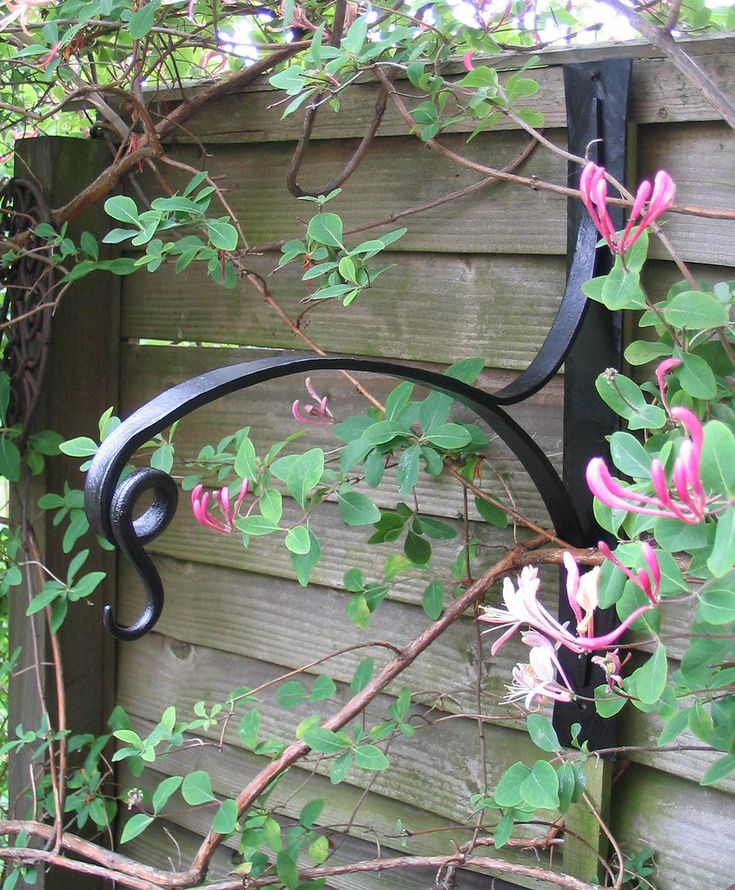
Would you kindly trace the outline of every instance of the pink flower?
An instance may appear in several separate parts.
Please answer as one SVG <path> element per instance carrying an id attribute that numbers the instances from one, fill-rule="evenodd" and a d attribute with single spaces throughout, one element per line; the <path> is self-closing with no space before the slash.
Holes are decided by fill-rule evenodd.
<path id="1" fill-rule="evenodd" d="M 631 659 L 631 653 L 627 654 L 624 660 L 620 661 L 619 650 L 617 649 L 607 653 L 603 656 L 595 656 L 591 658 L 592 663 L 599 665 L 605 671 L 608 690 L 612 692 L 618 686 L 622 686 L 622 677 L 621 672 L 623 666 Z"/>
<path id="2" fill-rule="evenodd" d="M 13 2 L 13 0 L 3 0 L 4 4 L 10 12 L 5 16 L 0 19 L 0 31 L 4 30 L 10 24 L 17 19 L 22 30 L 25 34 L 30 36 L 30 32 L 27 27 L 30 15 L 34 9 L 52 5 L 55 0 L 18 0 L 18 2 Z"/>
<path id="3" fill-rule="evenodd" d="M 575 695 L 569 685 L 564 686 L 555 679 L 555 670 L 558 662 L 553 655 L 554 647 L 547 641 L 548 645 L 533 646 L 529 654 L 529 664 L 517 663 L 512 671 L 513 683 L 506 687 L 509 693 L 505 700 L 507 704 L 524 698 L 524 707 L 530 711 L 538 710 L 540 705 L 548 700 L 570 702 Z"/>
<path id="4" fill-rule="evenodd" d="M 602 636 L 594 636 L 592 630 L 592 614 L 597 605 L 597 590 L 598 576 L 589 571 L 585 577 L 591 578 L 583 585 L 571 554 L 563 556 L 568 575 L 567 590 L 573 610 L 578 621 L 578 635 L 572 634 L 568 627 L 554 618 L 537 599 L 540 583 L 537 567 L 525 567 L 519 577 L 517 590 L 508 578 L 504 579 L 503 594 L 505 609 L 494 607 L 483 607 L 479 621 L 506 629 L 491 647 L 491 654 L 495 655 L 506 641 L 521 627 L 525 625 L 532 627 L 534 636 L 524 635 L 523 640 L 541 646 L 539 637 L 544 636 L 547 644 L 553 647 L 552 640 L 577 654 L 604 649 L 615 643 L 638 617 L 656 606 L 660 575 L 654 551 L 648 544 L 644 546 L 644 557 L 651 573 L 647 591 L 649 603 L 636 609 L 613 630 Z"/>
<path id="5" fill-rule="evenodd" d="M 580 197 L 593 222 L 613 253 L 622 255 L 634 244 L 644 230 L 654 222 L 673 204 L 676 188 L 674 183 L 667 171 L 659 171 L 655 174 L 653 189 L 649 181 L 643 181 L 639 186 L 635 196 L 628 223 L 619 239 L 609 215 L 607 207 L 607 185 L 604 168 L 589 161 L 583 168 L 580 178 Z"/>
<path id="6" fill-rule="evenodd" d="M 299 400 L 294 401 L 292 408 L 292 413 L 295 419 L 301 423 L 314 424 L 334 424 L 334 418 L 327 404 L 327 396 L 322 397 L 317 394 L 311 383 L 311 378 L 306 378 L 305 383 L 306 388 L 314 403 L 305 405 L 304 409 L 304 414 L 301 413 Z"/>
<path id="7" fill-rule="evenodd" d="M 474 51 L 470 51 L 465 53 L 463 57 L 463 65 L 466 71 L 470 72 L 474 70 L 474 66 L 473 61 Z"/>
<path id="8" fill-rule="evenodd" d="M 661 400 L 663 406 L 666 412 L 670 414 L 670 407 L 666 398 L 666 392 L 665 377 L 672 369 L 681 365 L 682 361 L 676 358 L 670 358 L 663 361 L 657 366 L 655 374 L 658 382 Z"/>
<path id="9" fill-rule="evenodd" d="M 652 460 L 650 471 L 651 481 L 656 497 L 651 497 L 624 487 L 614 480 L 602 458 L 594 458 L 589 462 L 586 473 L 587 484 L 594 496 L 609 507 L 639 514 L 676 519 L 688 524 L 697 524 L 704 519 L 707 499 L 701 481 L 700 468 L 703 433 L 700 421 L 689 409 L 679 406 L 670 409 L 670 416 L 682 424 L 688 434 L 680 446 L 674 465 L 673 476 L 675 496 L 671 493 L 663 465 L 659 459 Z"/>
<path id="10" fill-rule="evenodd" d="M 658 605 L 658 596 L 660 588 L 661 575 L 657 557 L 653 548 L 647 541 L 641 544 L 642 554 L 648 570 L 639 569 L 635 572 L 625 566 L 617 559 L 604 541 L 600 541 L 597 548 L 603 556 L 614 564 L 618 568 L 637 586 L 644 592 L 653 606 Z"/>
<path id="11" fill-rule="evenodd" d="M 242 482 L 240 490 L 234 504 L 230 502 L 229 490 L 227 486 L 213 493 L 213 500 L 219 511 L 221 518 L 212 514 L 209 509 L 209 499 L 210 493 L 205 491 L 203 485 L 198 485 L 191 491 L 191 501 L 192 509 L 195 519 L 200 525 L 223 534 L 231 534 L 235 529 L 234 524 L 243 501 L 247 494 L 249 486 L 247 479 Z"/>
<path id="12" fill-rule="evenodd" d="M 567 573 L 566 591 L 569 602 L 577 621 L 577 632 L 590 636 L 594 635 L 593 613 L 598 606 L 598 590 L 600 574 L 600 567 L 595 567 L 581 577 L 575 561 L 570 552 L 564 552 L 563 560 Z"/>

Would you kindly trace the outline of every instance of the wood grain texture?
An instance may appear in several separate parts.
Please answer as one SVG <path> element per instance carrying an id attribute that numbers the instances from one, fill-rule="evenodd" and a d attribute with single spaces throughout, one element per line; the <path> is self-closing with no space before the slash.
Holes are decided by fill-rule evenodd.
<path id="1" fill-rule="evenodd" d="M 642 767 L 632 766 L 621 775 L 614 787 L 613 819 L 611 829 L 626 850 L 639 850 L 647 843 L 655 855 L 656 873 L 651 879 L 659 890 L 694 890 L 701 887 L 710 890 L 730 890 L 735 872 L 735 811 L 731 795 L 707 788 Z"/>
<path id="2" fill-rule="evenodd" d="M 299 453 L 318 446 L 330 451 L 341 445 L 329 428 L 295 423 L 291 410 L 293 400 L 308 398 L 301 374 L 260 384 L 246 391 L 229 395 L 187 416 L 178 427 L 175 439 L 180 461 L 192 460 L 206 443 L 213 443 L 247 425 L 259 454 L 264 455 L 273 444 L 296 432 L 304 433 L 282 453 Z M 196 349 L 140 346 L 123 348 L 123 384 L 121 409 L 124 416 L 166 388 L 210 369 L 262 357 L 268 354 L 260 351 L 237 349 Z M 482 487 L 504 503 L 513 504 L 525 515 L 546 523 L 546 512 L 534 486 L 520 462 L 504 444 L 485 427 L 490 443 L 485 452 Z M 553 381 L 542 393 L 509 411 L 559 468 L 561 447 L 561 381 Z M 424 512 L 457 519 L 464 513 L 461 486 L 447 476 L 432 477 L 422 472 L 417 490 L 420 506 Z M 367 403 L 338 372 L 314 372 L 312 380 L 318 391 L 328 396 L 330 408 L 338 421 L 365 412 Z M 379 487 L 368 491 L 383 508 L 394 508 L 398 499 L 394 469 L 389 469 Z M 374 375 L 361 375 L 360 379 L 378 399 L 384 400 L 397 381 Z M 480 381 L 480 386 L 491 391 L 513 378 L 509 375 L 487 374 Z M 478 418 L 468 409 L 456 405 L 456 417 L 472 422 Z M 416 388 L 415 399 L 423 398 L 426 391 Z M 472 506 L 471 518 L 479 518 Z"/>
<path id="3" fill-rule="evenodd" d="M 290 770 L 269 794 L 267 802 L 279 824 L 286 827 L 297 822 L 301 808 L 310 800 L 321 799 L 326 803 L 317 824 L 321 827 L 341 827 L 350 822 L 354 823 L 349 834 L 335 835 L 328 865 L 340 865 L 373 858 L 406 855 L 446 855 L 454 852 L 454 847 L 467 841 L 474 827 L 459 826 L 373 793 L 363 796 L 361 792 L 344 784 L 333 786 L 324 776 L 314 775 L 306 785 L 301 772 Z M 234 797 L 239 790 L 238 782 L 256 773 L 264 760 L 231 745 L 224 745 L 215 762 L 201 748 L 173 754 L 157 766 L 160 772 L 149 768 L 139 780 L 123 770 L 125 785 L 136 785 L 148 792 L 167 775 L 185 775 L 190 771 L 203 768 L 209 769 L 214 791 L 220 797 Z M 347 875 L 331 879 L 328 885 L 341 890 L 366 890 L 377 885 L 388 890 L 425 890 L 428 873 L 407 869 L 392 873 Z M 190 809 L 177 795 L 166 809 L 167 824 L 177 841 L 183 836 L 190 856 L 196 851 L 195 840 L 206 833 L 212 817 L 211 809 Z M 166 850 L 169 857 L 175 849 L 170 840 L 164 844 L 154 836 L 149 839 L 148 830 L 142 838 L 146 862 L 153 851 Z M 236 861 L 237 838 L 225 841 L 226 855 L 220 854 L 215 863 L 215 874 L 226 864 L 230 871 Z M 487 890 L 487 878 L 468 871 L 461 871 L 462 890 Z M 512 862 L 537 860 L 534 854 L 507 848 L 498 852 L 499 857 Z M 539 836 L 539 827 L 520 826 L 516 837 Z M 152 724 L 137 720 L 134 725 L 138 731 L 150 731 Z M 407 831 L 415 834 L 402 839 L 397 824 L 398 819 Z M 300 857 L 301 866 L 314 866 L 307 856 Z M 519 886 L 538 887 L 536 882 L 524 881 Z M 499 881 L 497 890 L 512 886 Z"/>
<path id="4" fill-rule="evenodd" d="M 150 721 L 158 721 L 165 705 L 173 703 L 181 716 L 187 716 L 197 700 L 221 701 L 237 686 L 244 684 L 252 688 L 277 676 L 277 669 L 265 663 L 183 643 L 153 633 L 133 647 L 125 648 L 121 658 L 119 701 L 128 712 Z M 391 768 L 384 773 L 370 773 L 354 768 L 346 782 L 357 788 L 369 787 L 373 792 L 461 824 L 471 815 L 469 796 L 477 791 L 483 775 L 479 757 L 476 722 L 459 717 L 441 724 L 421 727 L 414 739 L 394 738 L 389 749 Z M 335 701 L 301 705 L 286 711 L 276 706 L 272 697 L 263 692 L 259 709 L 261 715 L 260 738 L 291 739 L 298 724 L 313 713 L 328 715 L 351 693 L 339 685 Z M 506 768 L 518 759 L 534 761 L 538 753 L 525 733 L 495 726 L 488 754 L 488 786 L 492 787 Z M 366 718 L 368 728 L 384 718 L 391 698 L 382 694 L 368 708 Z M 313 768 L 321 775 L 328 774 L 331 763 L 313 755 L 297 767 L 305 778 Z M 237 717 L 229 725 L 224 739 L 230 744 L 237 743 Z M 203 734 L 210 739 L 219 738 L 219 730 L 215 728 Z"/>
<path id="5" fill-rule="evenodd" d="M 249 573 L 159 557 L 156 561 L 166 592 L 166 606 L 156 630 L 175 641 L 249 657 L 276 665 L 282 674 L 325 656 L 330 651 L 369 640 L 384 640 L 401 646 L 429 623 L 420 608 L 388 599 L 373 614 L 371 628 L 362 630 L 351 624 L 344 613 L 347 597 L 343 591 L 310 585 L 305 590 L 290 582 L 268 578 L 268 596 L 261 596 L 262 578 Z M 444 714 L 475 713 L 476 646 L 473 622 L 469 614 L 444 634 L 388 690 L 396 694 L 404 684 L 418 694 L 418 700 Z M 718 755 L 701 751 L 657 751 L 654 746 L 663 726 L 655 715 L 646 715 L 629 706 L 618 721 L 618 744 L 655 749 L 626 752 L 626 758 L 696 782 Z M 521 728 L 523 716 L 516 708 L 500 705 L 513 664 L 526 658 L 527 650 L 517 637 L 507 643 L 494 658 L 490 653 L 491 636 L 485 636 L 483 646 L 482 714 L 509 728 Z M 379 667 L 387 658 L 383 650 L 371 648 L 348 652 L 309 670 L 305 678 L 322 673 L 348 685 L 359 662 L 369 655 Z M 122 621 L 128 623 L 139 613 L 144 598 L 132 570 L 123 564 L 119 578 L 119 595 Z M 662 633 L 674 633 L 689 626 L 692 610 L 681 605 L 663 612 Z M 546 572 L 545 599 L 548 607 L 554 609 L 553 573 Z M 735 775 L 718 782 L 717 787 L 735 793 Z M 678 739 L 682 746 L 701 744 L 687 732 Z M 668 645 L 670 657 L 682 652 L 681 642 Z M 498 601 L 498 591 L 489 594 L 488 602 Z M 487 728 L 490 740 L 493 736 L 495 722 Z M 203 593 L 208 590 L 217 590 L 216 596 Z"/>
<path id="6" fill-rule="evenodd" d="M 422 254 L 388 254 L 385 261 L 397 263 L 348 308 L 333 300 L 312 307 L 305 317 L 306 332 L 327 352 L 370 356 L 407 357 L 420 362 L 447 363 L 468 357 L 483 357 L 488 367 L 521 370 L 535 357 L 555 316 L 564 289 L 565 261 L 560 257 Z M 247 281 L 239 280 L 234 291 L 221 290 L 196 264 L 177 276 L 170 265 L 164 265 L 153 277 L 144 270 L 124 280 L 122 331 L 125 338 L 148 338 L 238 344 L 271 348 L 300 348 L 301 343 L 290 333 Z M 294 262 L 267 280 L 272 294 L 294 320 L 306 309 L 307 284 L 301 281 L 302 267 Z M 279 254 L 269 253 L 262 257 L 246 257 L 247 266 L 265 277 L 277 266 Z"/>
<path id="7" fill-rule="evenodd" d="M 541 68 L 532 73 L 540 85 L 539 91 L 527 104 L 544 114 L 545 127 L 562 127 L 566 125 L 561 67 L 565 62 L 589 61 L 613 56 L 634 58 L 630 119 L 637 124 L 716 119 L 716 113 L 685 77 L 667 59 L 655 58 L 656 50 L 639 42 L 611 47 L 587 47 L 561 51 L 550 49 L 538 53 Z M 261 142 L 293 139 L 302 118 L 301 112 L 282 120 L 282 107 L 274 105 L 281 96 L 263 79 L 241 91 L 224 97 L 196 117 L 188 126 L 189 132 L 176 134 L 173 141 L 186 142 L 194 137 L 210 142 Z M 323 108 L 314 128 L 314 140 L 324 140 L 361 136 L 367 127 L 378 89 L 371 78 L 364 77 L 359 84 L 342 93 L 340 115 Z M 735 86 L 735 54 L 731 37 L 690 43 L 690 51 L 701 68 L 726 92 Z M 405 132 L 405 124 L 390 105 L 381 124 L 381 135 L 397 135 Z M 521 54 L 506 53 L 485 63 L 510 73 L 528 60 Z M 154 105 L 178 100 L 180 93 L 170 90 L 163 93 L 151 93 L 147 101 Z M 462 73 L 457 63 L 450 63 L 443 68 L 448 77 Z M 504 117 L 497 129 L 517 129 L 516 121 Z M 471 131 L 473 126 L 458 121 L 450 129 L 454 132 Z M 187 87 L 188 97 L 199 87 Z M 476 56 L 475 66 L 485 61 Z"/>

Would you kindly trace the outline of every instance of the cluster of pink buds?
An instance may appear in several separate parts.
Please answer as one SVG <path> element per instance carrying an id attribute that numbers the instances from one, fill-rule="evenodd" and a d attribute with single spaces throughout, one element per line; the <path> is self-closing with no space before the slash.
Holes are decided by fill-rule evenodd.
<path id="1" fill-rule="evenodd" d="M 662 403 L 671 418 L 683 426 L 687 434 L 680 446 L 673 468 L 673 493 L 670 488 L 662 462 L 657 458 L 652 461 L 650 469 L 651 482 L 656 496 L 651 497 L 625 487 L 613 479 L 603 459 L 594 457 L 588 465 L 586 473 L 588 487 L 598 500 L 612 508 L 640 514 L 676 519 L 687 524 L 697 524 L 705 518 L 707 501 L 700 474 L 701 455 L 703 443 L 703 430 L 699 419 L 688 409 L 682 406 L 670 408 L 666 400 L 664 380 L 665 374 L 680 363 L 678 359 L 668 359 L 660 364 L 656 372 L 660 390 Z"/>
<path id="2" fill-rule="evenodd" d="M 303 8 L 298 5 L 294 5 L 290 21 L 288 23 L 287 27 L 295 28 L 306 31 L 317 31 L 317 26 L 309 20 Z M 347 31 L 354 21 L 357 16 L 358 10 L 358 3 L 348 2 L 345 9 L 345 14 L 343 27 L 343 31 Z M 281 15 L 285 13 L 287 5 L 285 1 L 281 5 Z M 326 27 L 324 33 L 327 40 L 331 35 L 330 30 Z"/>
<path id="3" fill-rule="evenodd" d="M 607 205 L 607 183 L 605 177 L 605 169 L 589 161 L 583 168 L 580 178 L 580 197 L 594 224 L 607 243 L 612 253 L 622 255 L 635 243 L 645 229 L 658 219 L 673 203 L 676 190 L 674 182 L 666 171 L 657 171 L 652 188 L 650 181 L 643 181 L 639 186 L 635 196 L 628 222 L 619 239 L 608 212 Z"/>
<path id="4" fill-rule="evenodd" d="M 229 491 L 227 485 L 219 491 L 212 492 L 212 497 L 220 515 L 213 514 L 209 508 L 210 493 L 204 490 L 204 485 L 198 485 L 191 491 L 191 501 L 192 509 L 195 519 L 200 525 L 222 534 L 230 534 L 236 529 L 234 524 L 239 514 L 240 508 L 248 492 L 249 486 L 247 478 L 242 484 L 234 503 L 230 499 Z"/>
<path id="5" fill-rule="evenodd" d="M 306 378 L 305 383 L 306 388 L 314 403 L 305 405 L 302 414 L 299 400 L 294 401 L 292 407 L 292 413 L 294 417 L 298 422 L 302 423 L 322 425 L 326 424 L 330 425 L 334 423 L 334 417 L 327 404 L 327 397 L 319 396 L 315 390 L 311 382 L 311 378 Z"/>

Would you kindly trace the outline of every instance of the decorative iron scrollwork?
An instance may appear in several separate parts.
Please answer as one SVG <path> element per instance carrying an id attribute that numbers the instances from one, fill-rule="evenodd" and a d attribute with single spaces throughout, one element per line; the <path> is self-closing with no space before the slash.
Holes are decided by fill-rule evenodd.
<path id="1" fill-rule="evenodd" d="M 7 421 L 10 425 L 20 425 L 21 433 L 16 443 L 22 449 L 30 432 L 38 407 L 49 351 L 55 285 L 58 279 L 56 270 L 49 260 L 50 251 L 32 231 L 39 223 L 50 223 L 50 214 L 40 191 L 34 184 L 20 179 L 11 179 L 0 193 L 0 224 L 6 252 L 8 247 L 7 243 L 21 236 L 26 238 L 20 257 L 0 271 L 0 278 L 5 289 L 0 315 L 3 336 L 2 367 L 10 376 L 11 390 Z"/>
<path id="2" fill-rule="evenodd" d="M 425 369 L 378 360 L 344 356 L 291 355 L 253 361 L 213 370 L 166 390 L 136 411 L 105 440 L 91 464 L 85 490 L 85 508 L 93 529 L 118 545 L 134 565 L 144 585 L 147 599 L 143 613 L 128 627 L 117 624 L 108 605 L 103 619 L 112 634 L 123 640 L 134 640 L 151 631 L 162 611 L 164 595 L 160 577 L 144 546 L 164 529 L 176 511 L 177 487 L 168 475 L 156 470 L 140 470 L 120 481 L 128 460 L 144 442 L 193 410 L 230 393 L 283 377 L 326 368 L 373 373 L 413 382 L 448 395 L 469 408 L 505 442 L 521 462 L 539 491 L 557 535 L 573 546 L 587 546 L 596 541 L 597 530 L 590 518 L 591 496 L 578 485 L 567 486 L 534 440 L 502 408 L 520 402 L 542 388 L 560 369 L 581 330 L 588 332 L 592 321 L 595 335 L 599 334 L 600 313 L 591 312 L 586 324 L 587 302 L 581 287 L 606 260 L 597 247 L 597 232 L 588 217 L 571 201 L 568 214 L 569 256 L 567 282 L 557 315 L 539 352 L 527 369 L 509 386 L 493 394 Z M 614 173 L 622 179 L 630 61 L 614 60 L 591 67 L 575 66 L 572 78 L 566 78 L 570 152 L 600 158 L 595 147 L 602 138 L 617 145 L 612 152 Z M 607 326 L 605 347 L 598 347 L 586 332 L 581 347 L 572 351 L 574 371 L 565 375 L 565 402 L 576 405 L 574 423 L 582 425 L 589 414 L 589 439 L 583 446 L 599 448 L 612 420 L 575 399 L 576 386 L 586 394 L 592 385 L 599 361 L 615 361 L 620 347 L 619 320 L 607 315 L 602 320 Z M 594 712 L 584 712 L 575 704 L 559 715 L 565 742 L 573 719 L 583 723 L 583 739 L 594 735 Z M 580 657 L 572 667 L 581 687 L 588 691 L 592 680 L 590 659 Z M 139 519 L 133 519 L 135 503 L 141 493 L 153 490 L 154 500 Z M 576 440 L 568 450 L 580 461 L 586 452 Z M 570 441 L 565 419 L 565 453 Z M 575 476 L 580 474 L 581 466 L 572 467 Z"/>

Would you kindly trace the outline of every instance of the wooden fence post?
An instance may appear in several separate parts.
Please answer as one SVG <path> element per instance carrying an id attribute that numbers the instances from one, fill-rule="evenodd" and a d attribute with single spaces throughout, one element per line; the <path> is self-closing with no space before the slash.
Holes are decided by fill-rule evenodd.
<path id="1" fill-rule="evenodd" d="M 94 273 L 74 284 L 65 295 L 52 322 L 52 341 L 36 429 L 52 429 L 69 438 L 83 434 L 98 439 L 97 419 L 108 406 L 118 404 L 119 348 L 119 278 L 106 273 Z M 114 598 L 116 557 L 93 544 L 83 570 L 105 570 L 109 575 L 93 596 L 94 608 L 84 602 L 73 604 L 59 634 L 67 703 L 68 724 L 73 732 L 104 733 L 114 697 L 114 647 L 101 622 L 101 602 Z M 61 206 L 109 163 L 109 150 L 104 142 L 64 137 L 27 139 L 17 144 L 15 177 L 35 181 L 50 208 Z M 53 511 L 41 512 L 37 500 L 44 491 L 63 493 L 65 480 L 74 489 L 84 485 L 78 459 L 53 458 L 39 477 L 26 472 L 18 485 L 27 515 L 36 532 L 42 560 L 58 575 L 65 576 L 69 560 L 61 545 L 66 524 L 52 525 Z M 39 676 L 32 670 L 18 675 L 10 685 L 10 736 L 20 722 L 27 728 L 37 728 L 41 714 L 39 687 L 47 699 L 52 716 L 55 697 L 53 677 L 48 666 Z M 33 625 L 25 615 L 30 591 L 15 588 L 10 600 L 10 652 L 17 646 L 23 646 L 18 668 L 30 666 L 35 648 L 42 663 L 48 661 L 48 641 L 44 623 L 38 615 Z M 29 760 L 27 754 L 12 757 L 9 774 L 11 808 L 16 801 L 16 815 L 27 815 L 17 797 L 29 784 Z M 72 872 L 59 870 L 38 878 L 44 890 L 90 890 L 100 883 L 88 882 Z M 84 229 L 97 237 L 102 234 L 104 213 L 101 207 L 91 208 L 68 230 L 69 237 L 76 240 Z M 21 507 L 17 500 L 11 506 L 11 514 L 18 519 Z"/>

